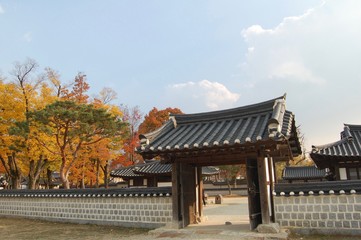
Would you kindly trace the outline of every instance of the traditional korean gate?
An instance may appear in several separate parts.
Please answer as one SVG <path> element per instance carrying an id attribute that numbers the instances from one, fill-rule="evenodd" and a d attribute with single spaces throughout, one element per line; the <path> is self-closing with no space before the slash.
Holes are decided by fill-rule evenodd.
<path id="1" fill-rule="evenodd" d="M 260 224 L 268 224 L 274 221 L 273 217 L 272 190 L 274 172 L 272 158 L 276 161 L 288 161 L 302 152 L 293 113 L 286 109 L 286 96 L 284 96 L 260 103 L 236 108 L 205 113 L 174 115 L 160 128 L 148 134 L 140 135 L 141 146 L 138 148 L 144 159 L 151 159 L 158 156 L 166 163 L 172 163 L 173 224 L 177 227 L 185 227 L 189 224 L 197 222 L 197 217 L 202 217 L 202 206 L 199 201 L 202 197 L 202 181 L 196 169 L 203 166 L 233 165 L 246 163 L 247 167 L 249 210 L 251 229 L 255 228 Z"/>
<path id="2" fill-rule="evenodd" d="M 251 230 L 255 229 L 258 225 L 262 223 L 261 204 L 260 198 L 259 181 L 258 171 L 257 164 L 257 160 L 255 159 L 247 159 L 246 163 L 247 175 L 248 198 L 249 214 L 250 224 Z"/>

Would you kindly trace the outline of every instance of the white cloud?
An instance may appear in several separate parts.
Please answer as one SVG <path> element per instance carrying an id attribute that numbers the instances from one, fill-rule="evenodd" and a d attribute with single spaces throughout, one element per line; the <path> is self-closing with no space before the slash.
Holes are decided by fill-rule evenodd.
<path id="1" fill-rule="evenodd" d="M 270 75 L 267 77 L 270 79 L 294 80 L 299 81 L 306 81 L 312 83 L 321 84 L 325 83 L 325 80 L 316 76 L 300 62 L 294 62 L 290 61 L 288 62 L 283 62 L 283 63 L 276 66 L 272 69 L 271 68 Z"/>
<path id="2" fill-rule="evenodd" d="M 215 110 L 232 107 L 236 103 L 240 96 L 239 94 L 233 93 L 229 90 L 223 84 L 216 82 L 212 82 L 207 80 L 203 80 L 198 82 L 190 82 L 184 83 L 174 84 L 168 87 L 167 91 L 167 101 L 173 102 L 177 104 L 181 109 L 186 109 L 193 112 L 202 111 L 205 109 L 211 110 Z"/>
<path id="3" fill-rule="evenodd" d="M 0 3 L 0 14 L 1 14 L 5 13 L 4 9 Z"/>
<path id="4" fill-rule="evenodd" d="M 26 42 L 31 42 L 32 40 L 32 33 L 30 32 L 28 32 L 24 34 L 23 37 Z"/>
<path id="5" fill-rule="evenodd" d="M 360 91 L 361 87 L 361 30 L 360 26 L 361 20 L 361 1 L 353 0 L 327 1 L 307 11 L 299 16 L 286 17 L 275 27 L 267 29 L 257 24 L 243 30 L 242 34 L 247 50 L 244 56 L 244 61 L 240 66 L 242 81 L 239 86 L 243 88 L 242 99 L 251 102 L 259 101 L 261 95 L 263 99 L 269 99 L 287 92 L 287 108 L 295 113 L 297 124 L 302 126 L 302 131 L 305 135 L 307 141 L 305 146 L 309 149 L 312 144 L 318 145 L 338 140 L 338 134 L 342 129 L 344 123 L 361 124 L 361 112 L 357 110 L 361 101 Z M 246 84 L 254 87 L 246 89 Z"/>
<path id="6" fill-rule="evenodd" d="M 296 81 L 313 84 L 317 86 L 321 86 L 330 82 L 336 81 L 335 77 L 346 76 L 353 74 L 360 68 L 361 48 L 361 28 L 358 26 L 361 21 L 361 2 L 350 0 L 341 2 L 335 1 L 324 2 L 320 5 L 310 9 L 300 16 L 293 16 L 284 18 L 283 21 L 273 28 L 266 29 L 259 25 L 254 25 L 247 28 L 242 31 L 242 35 L 247 45 L 248 50 L 245 55 L 246 60 L 242 65 L 242 70 L 246 75 L 248 80 L 253 79 L 254 81 L 271 80 Z"/>

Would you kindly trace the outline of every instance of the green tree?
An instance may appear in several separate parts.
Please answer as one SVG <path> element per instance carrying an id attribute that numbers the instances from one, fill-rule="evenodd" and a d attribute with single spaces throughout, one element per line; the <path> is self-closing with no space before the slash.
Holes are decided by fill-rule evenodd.
<path id="1" fill-rule="evenodd" d="M 58 156 L 61 161 L 60 168 L 60 177 L 64 188 L 68 189 L 70 186 L 68 178 L 71 169 L 78 159 L 81 149 L 85 147 L 102 141 L 103 139 L 119 137 L 123 134 L 126 125 L 119 116 L 113 115 L 103 108 L 96 108 L 92 105 L 88 104 L 78 104 L 72 101 L 57 101 L 48 105 L 42 110 L 30 112 L 29 116 L 32 120 L 38 130 L 37 137 L 44 133 L 49 137 L 49 141 L 44 142 L 43 137 L 36 138 L 42 146 L 43 146 L 51 153 Z"/>
<path id="2" fill-rule="evenodd" d="M 228 187 L 229 195 L 232 195 L 232 188 L 231 184 L 233 181 L 235 186 L 236 184 L 236 179 L 238 175 L 245 175 L 245 166 L 244 164 L 242 165 L 227 165 L 219 166 L 219 167 L 226 182 Z"/>

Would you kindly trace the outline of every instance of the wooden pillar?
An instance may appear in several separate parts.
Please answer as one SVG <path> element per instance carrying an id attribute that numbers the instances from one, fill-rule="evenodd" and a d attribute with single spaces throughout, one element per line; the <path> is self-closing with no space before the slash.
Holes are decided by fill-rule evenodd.
<path id="1" fill-rule="evenodd" d="M 252 230 L 256 229 L 258 225 L 262 223 L 261 205 L 259 188 L 260 184 L 259 185 L 258 168 L 257 159 L 255 158 L 251 158 L 246 160 L 247 179 L 248 195 L 249 218 L 250 222 L 250 229 Z"/>
<path id="2" fill-rule="evenodd" d="M 273 161 L 272 157 L 267 157 L 268 164 L 269 180 L 269 188 L 268 192 L 269 196 L 270 203 L 269 201 L 270 215 L 271 213 L 270 220 L 273 222 L 275 222 L 275 216 L 274 207 L 273 196 L 272 194 L 274 190 L 275 176 L 275 170 Z"/>
<path id="3" fill-rule="evenodd" d="M 197 198 L 199 199 L 198 204 L 198 214 L 201 219 L 203 215 L 203 207 L 204 189 L 202 175 L 202 167 L 197 167 L 197 173 L 198 193 L 197 193 L 199 197 Z"/>
<path id="4" fill-rule="evenodd" d="M 274 183 L 278 183 L 278 177 L 277 172 L 276 165 L 275 161 L 272 160 L 272 164 L 274 177 Z"/>
<path id="5" fill-rule="evenodd" d="M 176 163 L 172 163 L 172 210 L 173 216 L 172 218 L 173 222 L 173 226 L 171 227 L 178 228 L 180 227 L 180 221 L 182 220 L 181 211 L 181 198 L 180 179 L 180 164 L 175 162 Z"/>
<path id="6" fill-rule="evenodd" d="M 270 222 L 269 199 L 268 191 L 268 187 L 267 174 L 268 169 L 266 169 L 266 159 L 263 155 L 259 155 L 257 158 L 258 170 L 259 184 L 260 196 L 261 204 L 262 224 L 269 224 Z"/>
<path id="7" fill-rule="evenodd" d="M 195 167 L 189 164 L 183 163 L 180 166 L 180 179 L 181 187 L 180 185 L 181 193 L 181 207 L 182 223 L 182 227 L 185 227 L 189 225 L 197 222 L 196 215 L 196 190 L 195 192 L 196 184 L 196 171 Z"/>

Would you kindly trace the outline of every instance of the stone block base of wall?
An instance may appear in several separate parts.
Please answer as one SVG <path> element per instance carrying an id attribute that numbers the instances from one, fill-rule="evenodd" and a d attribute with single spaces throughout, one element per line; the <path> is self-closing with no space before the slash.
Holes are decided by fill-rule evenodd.
<path id="1" fill-rule="evenodd" d="M 154 194 L 150 195 L 142 194 L 134 194 L 125 196 L 120 194 L 112 194 L 110 190 L 108 194 L 55 194 L 48 196 L 41 194 L 0 194 L 0 216 L 21 217 L 46 220 L 50 221 L 67 222 L 86 224 L 112 225 L 128 227 L 149 228 L 155 228 L 163 226 L 172 221 L 172 200 L 170 194 Z"/>
<path id="2" fill-rule="evenodd" d="M 336 234 L 357 235 L 361 235 L 361 195 L 357 194 L 332 194 L 328 195 L 283 196 L 274 196 L 275 215 L 276 221 L 283 227 L 288 228 L 292 231 L 304 234 Z"/>

